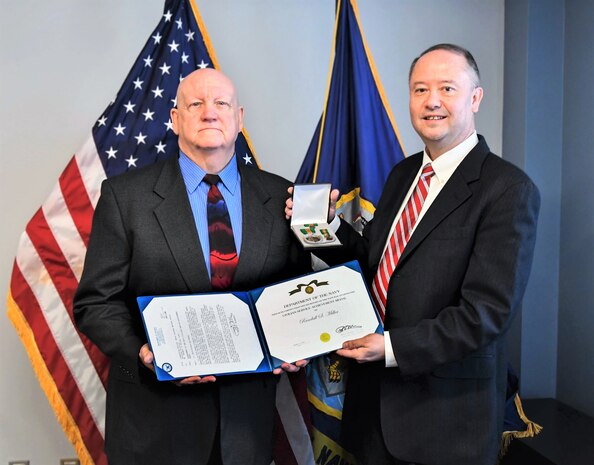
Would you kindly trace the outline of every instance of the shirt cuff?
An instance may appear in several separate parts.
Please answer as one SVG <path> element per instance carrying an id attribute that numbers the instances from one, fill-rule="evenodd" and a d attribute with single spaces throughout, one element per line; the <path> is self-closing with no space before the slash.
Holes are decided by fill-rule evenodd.
<path id="1" fill-rule="evenodd" d="M 389 331 L 384 333 L 385 351 L 385 367 L 397 367 L 398 365 L 393 349 L 390 336 Z"/>
<path id="2" fill-rule="evenodd" d="M 334 219 L 329 223 L 329 226 L 331 230 L 335 233 L 336 233 L 340 226 L 341 222 L 339 217 L 337 216 L 339 215 L 335 215 Z"/>

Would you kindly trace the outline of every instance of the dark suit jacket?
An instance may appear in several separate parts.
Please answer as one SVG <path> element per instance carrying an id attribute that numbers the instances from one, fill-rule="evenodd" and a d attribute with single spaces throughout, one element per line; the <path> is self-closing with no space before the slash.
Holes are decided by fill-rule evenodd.
<path id="1" fill-rule="evenodd" d="M 171 383 L 156 381 L 155 375 L 139 363 L 138 352 L 146 339 L 135 297 L 145 295 L 208 292 L 211 287 L 177 157 L 103 182 L 101 196 L 96 209 L 83 275 L 75 297 L 74 312 L 77 325 L 111 360 L 107 392 L 106 451 L 111 465 L 196 465 L 206 463 L 219 424 L 225 464 L 270 464 L 271 448 L 276 380 L 272 374 L 222 376 L 213 384 L 178 387 Z M 232 290 L 246 290 L 280 280 L 307 270 L 309 259 L 296 245 L 284 216 L 284 208 L 289 182 L 273 174 L 240 166 L 243 212 L 243 240 Z"/>
<path id="2" fill-rule="evenodd" d="M 398 459 L 430 465 L 495 465 L 503 422 L 506 381 L 506 365 L 503 336 L 520 306 L 531 266 L 540 199 L 537 188 L 521 170 L 491 153 L 484 139 L 479 135 L 479 143 L 461 163 L 421 220 L 405 248 L 389 283 L 385 327 L 390 334 L 399 368 L 385 368 L 385 362 L 353 366 L 347 390 L 344 418 L 350 443 L 355 449 L 366 446 L 356 441 L 375 399 L 379 396 L 383 437 L 390 453 Z M 348 250 L 365 265 L 369 284 L 375 274 L 394 219 L 422 163 L 422 152 L 400 162 L 390 174 L 372 221 L 365 227 L 363 239 L 344 223 L 338 230 L 338 236 Z"/>

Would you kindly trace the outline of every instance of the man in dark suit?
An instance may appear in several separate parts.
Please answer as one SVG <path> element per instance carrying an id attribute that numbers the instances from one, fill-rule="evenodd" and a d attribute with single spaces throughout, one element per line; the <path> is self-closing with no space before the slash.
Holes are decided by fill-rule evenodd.
<path id="1" fill-rule="evenodd" d="M 107 389 L 106 450 L 110 465 L 245 465 L 250 464 L 269 465 L 272 459 L 272 440 L 276 379 L 270 374 L 194 377 L 175 382 L 157 382 L 148 345 L 135 298 L 142 295 L 183 294 L 223 290 L 247 290 L 308 271 L 310 258 L 296 245 L 282 211 L 289 181 L 272 174 L 238 165 L 234 151 L 235 141 L 242 128 L 243 108 L 239 105 L 232 82 L 218 70 L 204 69 L 190 74 L 179 85 L 176 107 L 170 112 L 173 128 L 179 139 L 180 156 L 104 182 L 96 210 L 83 274 L 75 298 L 74 313 L 77 325 L 111 360 Z M 226 204 L 233 236 L 230 240 L 236 260 L 230 275 L 213 277 L 221 271 L 213 259 L 221 259 L 220 251 L 209 250 L 209 233 L 206 202 L 211 188 L 204 180 L 206 174 L 218 174 L 220 179 L 214 181 Z M 285 371 L 295 371 L 306 362 L 300 361 L 294 365 L 283 364 Z"/>
<path id="2" fill-rule="evenodd" d="M 362 262 L 377 308 L 385 314 L 385 335 L 373 334 L 345 343 L 338 354 L 356 360 L 349 374 L 343 417 L 348 444 L 363 465 L 415 463 L 427 465 L 495 465 L 502 431 L 506 383 L 505 334 L 519 309 L 531 266 L 540 199 L 537 188 L 521 170 L 491 153 L 483 137 L 476 134 L 474 119 L 483 95 L 475 60 L 467 50 L 450 44 L 439 44 L 422 53 L 412 64 L 409 77 L 411 122 L 425 144 L 425 150 L 401 161 L 390 174 L 372 221 L 365 228 L 362 237 L 337 218 L 332 222 L 344 247 L 321 257 L 332 263 L 356 257 Z M 332 192 L 331 218 L 338 193 Z M 286 202 L 289 216 L 292 203 Z"/>

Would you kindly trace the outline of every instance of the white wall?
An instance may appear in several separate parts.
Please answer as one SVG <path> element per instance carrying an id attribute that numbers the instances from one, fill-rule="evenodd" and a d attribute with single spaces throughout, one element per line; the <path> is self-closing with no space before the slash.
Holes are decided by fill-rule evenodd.
<path id="1" fill-rule="evenodd" d="M 141 48 L 158 21 L 163 8 L 163 0 L 104 0 L 100 2 L 73 0 L 22 1 L 0 0 L 0 219 L 0 294 L 6 295 L 18 239 L 27 222 L 47 196 L 67 162 L 85 140 L 94 121 L 118 89 Z M 246 115 L 245 124 L 263 168 L 291 178 L 295 177 L 323 108 L 334 19 L 334 0 L 303 1 L 291 0 L 196 0 L 223 70 L 235 80 Z M 454 42 L 469 48 L 479 63 L 486 93 L 478 120 L 479 132 L 485 135 L 493 150 L 500 153 L 502 120 L 504 0 L 359 0 L 361 23 L 401 134 L 407 154 L 422 148 L 408 121 L 407 73 L 410 61 L 421 51 L 437 42 Z M 64 436 L 38 384 L 25 353 L 5 313 L 6 305 L 0 305 L 0 365 L 4 374 L 0 377 L 0 465 L 16 459 L 31 459 L 31 465 L 57 465 L 60 458 L 76 456 Z"/>

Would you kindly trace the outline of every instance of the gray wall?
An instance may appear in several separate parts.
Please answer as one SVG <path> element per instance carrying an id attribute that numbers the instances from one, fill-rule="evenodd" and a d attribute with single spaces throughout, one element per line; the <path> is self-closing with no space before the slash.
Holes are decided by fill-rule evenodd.
<path id="1" fill-rule="evenodd" d="M 590 0 L 506 0 L 505 5 L 505 72 L 503 148 L 505 156 L 524 168 L 533 178 L 541 190 L 542 202 L 534 266 L 524 302 L 522 317 L 516 321 L 510 345 L 514 365 L 521 368 L 521 392 L 524 397 L 553 397 L 594 417 L 594 346 L 592 335 L 594 324 L 594 254 L 592 244 L 594 240 L 594 215 L 592 211 L 594 158 L 591 153 L 594 142 L 594 126 L 588 117 L 583 116 L 585 110 L 594 103 L 594 91 L 591 85 L 594 65 L 592 25 L 594 21 L 594 3 Z"/>
<path id="2" fill-rule="evenodd" d="M 522 314 L 515 323 L 514 338 L 511 338 L 514 367 L 521 373 L 521 394 L 525 397 L 555 397 L 556 380 L 559 262 L 561 185 L 563 94 L 563 3 L 556 0 L 520 1 L 506 1 L 504 129 L 504 156 L 526 170 L 540 188 L 542 200 L 535 257 L 530 282 L 526 292 Z"/>
<path id="3" fill-rule="evenodd" d="M 594 15 L 594 3 L 589 0 L 566 0 L 564 87 L 562 193 L 561 202 L 561 215 L 559 319 L 557 398 L 594 416 L 594 263 L 594 185 L 592 181 L 594 170 L 594 123 L 587 117 L 583 117 L 584 109 L 594 106 L 594 90 L 592 85 L 594 72 L 594 37 L 593 33 Z"/>

